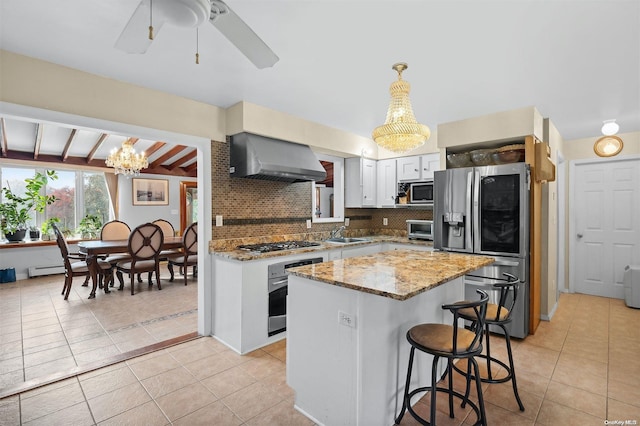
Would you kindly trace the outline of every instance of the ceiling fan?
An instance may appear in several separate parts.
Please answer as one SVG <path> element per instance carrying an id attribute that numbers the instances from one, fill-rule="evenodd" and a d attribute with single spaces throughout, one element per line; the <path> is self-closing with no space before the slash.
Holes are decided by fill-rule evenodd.
<path id="1" fill-rule="evenodd" d="M 158 33 L 164 23 L 187 28 L 195 28 L 208 21 L 215 27 L 259 69 L 271 67 L 280 59 L 249 26 L 225 3 L 220 0 L 142 0 L 127 23 L 115 44 L 116 48 L 128 53 L 145 53 L 153 40 L 153 36 Z"/>

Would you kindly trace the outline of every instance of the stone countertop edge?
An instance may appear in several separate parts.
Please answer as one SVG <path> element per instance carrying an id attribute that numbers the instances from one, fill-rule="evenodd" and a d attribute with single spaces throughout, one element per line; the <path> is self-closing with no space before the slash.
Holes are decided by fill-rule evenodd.
<path id="1" fill-rule="evenodd" d="M 494 257 L 443 252 L 416 251 L 408 249 L 390 251 L 314 264 L 288 269 L 289 274 L 325 283 L 394 299 L 400 301 L 406 300 L 491 263 L 495 261 Z"/>
<path id="2" fill-rule="evenodd" d="M 290 250 L 282 250 L 264 253 L 259 253 L 241 250 L 216 251 L 210 250 L 209 254 L 233 260 L 244 261 L 258 260 L 297 254 L 347 248 L 386 242 L 393 243 L 418 245 L 422 246 L 433 247 L 433 241 L 423 240 L 411 240 L 405 237 L 381 236 L 365 236 L 357 238 L 364 238 L 366 241 L 357 242 L 345 244 L 324 242 L 325 241 L 316 241 L 321 244 L 318 246 L 301 248 Z"/>

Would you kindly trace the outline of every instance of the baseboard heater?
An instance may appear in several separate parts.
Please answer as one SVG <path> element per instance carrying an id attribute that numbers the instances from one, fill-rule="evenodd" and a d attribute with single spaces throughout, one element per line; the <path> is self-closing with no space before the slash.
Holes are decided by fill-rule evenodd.
<path id="1" fill-rule="evenodd" d="M 30 278 L 40 276 L 56 274 L 60 274 L 65 272 L 65 268 L 64 265 L 52 265 L 50 266 L 33 266 L 28 268 L 28 274 Z"/>

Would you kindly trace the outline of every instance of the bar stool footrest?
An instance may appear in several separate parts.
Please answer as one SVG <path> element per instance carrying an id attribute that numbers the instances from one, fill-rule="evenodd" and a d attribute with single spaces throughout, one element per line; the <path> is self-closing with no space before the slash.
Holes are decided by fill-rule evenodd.
<path id="1" fill-rule="evenodd" d="M 498 365 L 504 369 L 507 373 L 507 376 L 496 379 L 490 376 L 488 377 L 483 377 L 481 374 L 480 380 L 484 383 L 496 384 L 497 383 L 503 383 L 507 382 L 511 380 L 513 375 L 510 367 L 503 361 L 493 357 L 489 357 L 484 354 L 476 355 L 476 358 L 481 358 L 489 361 L 489 363 L 493 363 Z M 461 368 L 454 364 L 452 367 L 455 371 L 465 376 L 467 375 L 467 372 L 461 370 Z M 475 380 L 475 376 L 471 372 L 470 379 Z"/>
<path id="2" fill-rule="evenodd" d="M 466 403 L 475 412 L 477 419 L 473 426 L 482 424 L 480 410 L 476 404 L 471 399 L 466 397 L 462 394 L 454 390 L 449 390 L 448 388 L 436 387 L 435 391 L 449 394 L 461 400 L 462 404 Z M 414 395 L 421 392 L 431 392 L 433 388 L 429 387 L 423 387 L 417 388 L 408 393 L 407 398 L 408 398 L 407 405 L 407 410 L 416 421 L 423 425 L 429 426 L 433 423 L 431 423 L 421 417 L 414 411 L 410 402 Z M 398 424 L 400 419 L 396 419 L 396 424 Z M 455 418 L 455 416 L 450 416 L 451 418 Z"/>

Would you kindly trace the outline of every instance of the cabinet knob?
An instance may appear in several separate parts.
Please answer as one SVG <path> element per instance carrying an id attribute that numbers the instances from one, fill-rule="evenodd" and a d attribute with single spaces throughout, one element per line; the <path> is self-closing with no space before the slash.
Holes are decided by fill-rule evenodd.
<path id="1" fill-rule="evenodd" d="M 418 169 L 414 169 L 415 172 L 418 172 L 420 170 Z"/>

